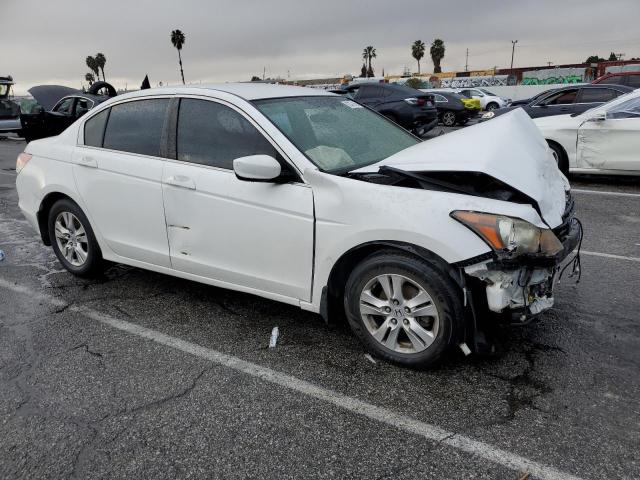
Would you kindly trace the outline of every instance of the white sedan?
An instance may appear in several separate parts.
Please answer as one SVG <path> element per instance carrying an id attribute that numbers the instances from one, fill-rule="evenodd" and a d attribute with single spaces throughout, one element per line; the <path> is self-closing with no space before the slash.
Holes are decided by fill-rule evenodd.
<path id="1" fill-rule="evenodd" d="M 107 260 L 266 297 L 328 316 L 345 314 L 353 330 L 369 351 L 382 358 L 405 365 L 426 366 L 438 360 L 450 347 L 481 351 L 484 327 L 497 321 L 524 322 L 553 305 L 553 282 L 559 263 L 574 249 L 580 235 L 564 176 L 560 173 L 546 144 L 527 115 L 520 111 L 424 143 L 374 112 L 340 96 L 312 89 L 257 84 L 227 84 L 218 86 L 151 89 L 115 97 L 93 109 L 57 137 L 31 142 L 17 160 L 19 208 L 69 272 L 82 276 L 97 274 Z"/>
<path id="2" fill-rule="evenodd" d="M 639 89 L 576 116 L 570 115 L 553 116 L 533 119 L 550 146 L 561 170 L 565 172 L 618 175 L 640 175 L 640 89 Z"/>

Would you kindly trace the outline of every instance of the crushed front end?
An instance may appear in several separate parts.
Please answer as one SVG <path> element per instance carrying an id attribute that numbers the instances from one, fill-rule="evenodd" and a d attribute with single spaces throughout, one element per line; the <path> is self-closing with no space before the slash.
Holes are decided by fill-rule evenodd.
<path id="1" fill-rule="evenodd" d="M 553 287 L 566 268 L 572 268 L 567 276 L 580 276 L 579 248 L 571 260 L 563 268 L 563 263 L 581 243 L 583 231 L 580 222 L 574 215 L 574 202 L 567 193 L 567 202 L 562 224 L 552 229 L 539 229 L 520 220 L 478 213 L 475 218 L 467 212 L 463 215 L 451 215 L 480 235 L 494 249 L 493 253 L 461 262 L 457 265 L 466 278 L 468 289 L 475 303 L 475 315 L 483 318 L 483 310 L 491 317 L 517 324 L 527 323 L 554 305 Z M 495 229 L 490 223 L 497 218 Z"/>

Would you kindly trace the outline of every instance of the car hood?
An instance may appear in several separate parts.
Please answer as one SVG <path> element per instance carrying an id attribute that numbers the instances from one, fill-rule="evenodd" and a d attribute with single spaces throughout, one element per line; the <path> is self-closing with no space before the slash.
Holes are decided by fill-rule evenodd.
<path id="1" fill-rule="evenodd" d="M 355 170 L 351 173 L 377 172 L 381 166 L 387 166 L 411 172 L 466 172 L 483 173 L 498 180 L 532 199 L 543 221 L 552 228 L 562 223 L 562 216 L 565 210 L 566 193 L 569 189 L 569 184 L 565 176 L 560 172 L 544 138 L 529 116 L 523 110 L 518 108 L 489 122 L 479 124 L 431 139 L 397 153 L 375 164 Z"/>
<path id="2" fill-rule="evenodd" d="M 35 86 L 28 90 L 28 91 L 34 98 L 45 110 L 50 111 L 60 99 L 66 96 L 80 93 L 80 91 L 69 87 L 57 85 L 41 85 L 39 86 Z"/>

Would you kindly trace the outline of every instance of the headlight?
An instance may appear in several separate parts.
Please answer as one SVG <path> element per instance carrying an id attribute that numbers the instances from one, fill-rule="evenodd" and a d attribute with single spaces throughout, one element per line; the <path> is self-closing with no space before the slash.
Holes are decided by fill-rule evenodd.
<path id="1" fill-rule="evenodd" d="M 467 211 L 453 211 L 451 216 L 473 231 L 497 252 L 508 252 L 515 256 L 528 253 L 533 254 L 541 253 L 552 256 L 563 250 L 563 246 L 553 232 L 548 229 L 541 229 L 530 223 L 520 219 L 505 216 Z"/>
<path id="2" fill-rule="evenodd" d="M 495 112 L 494 114 L 493 110 L 482 115 L 482 118 L 485 119 L 489 119 L 494 117 L 495 116 Z"/>

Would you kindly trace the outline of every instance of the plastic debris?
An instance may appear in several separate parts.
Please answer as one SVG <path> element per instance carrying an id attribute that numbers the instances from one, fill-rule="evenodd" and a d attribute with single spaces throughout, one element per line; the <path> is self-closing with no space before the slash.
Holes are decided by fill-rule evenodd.
<path id="1" fill-rule="evenodd" d="M 275 348 L 276 346 L 279 335 L 279 329 L 276 325 L 272 330 L 272 331 L 269 343 L 269 348 Z"/>
<path id="2" fill-rule="evenodd" d="M 0 250 L 0 262 L 4 260 L 6 257 L 6 256 L 3 250 Z"/>
<path id="3" fill-rule="evenodd" d="M 375 364 L 378 362 L 368 353 L 364 355 L 366 359 L 370 361 L 371 363 Z"/>
<path id="4" fill-rule="evenodd" d="M 467 356 L 471 354 L 471 351 L 466 343 L 462 343 L 460 344 L 459 345 L 460 349 L 461 349 L 465 356 Z"/>

